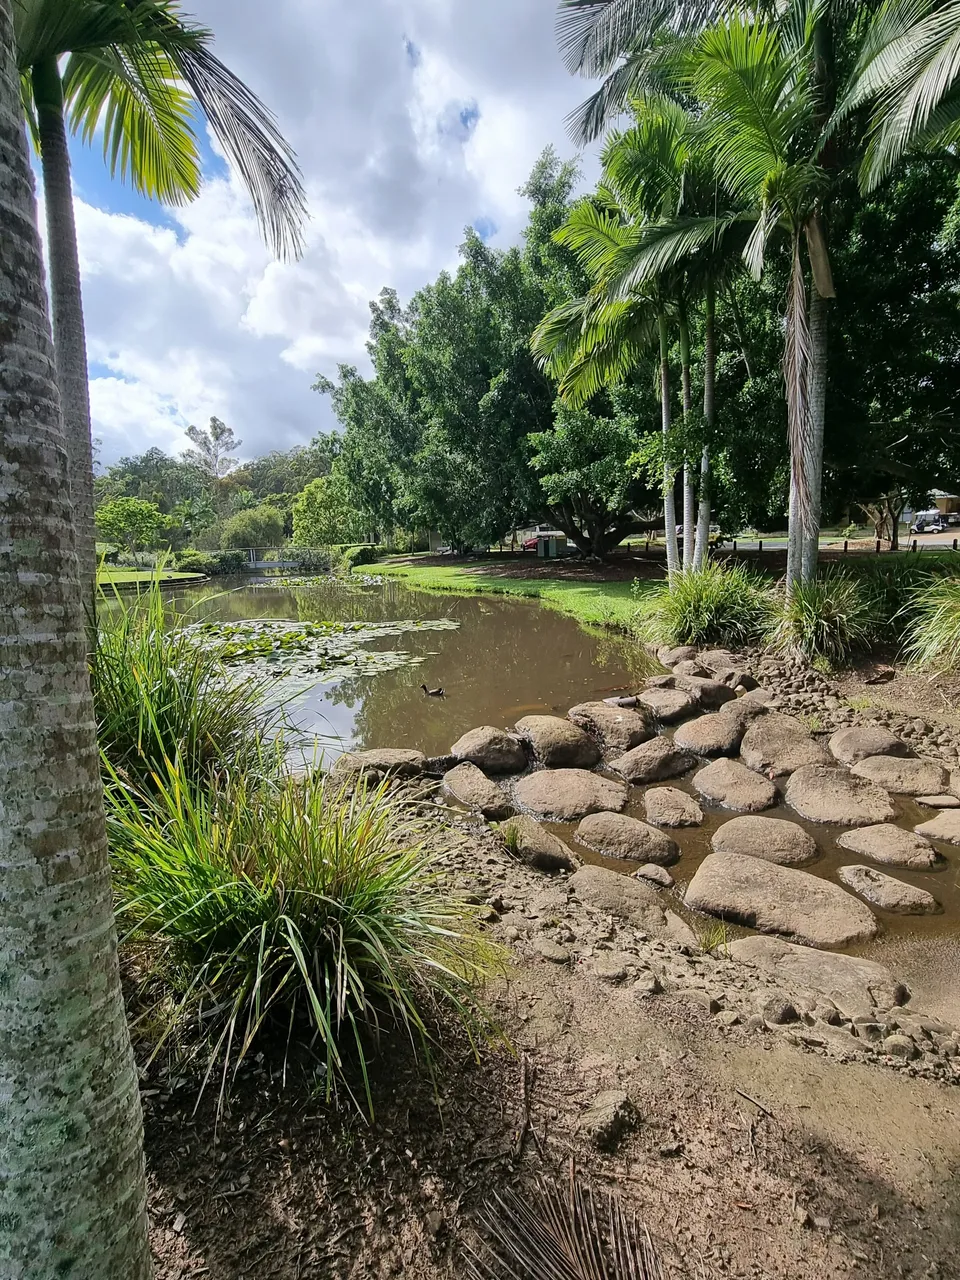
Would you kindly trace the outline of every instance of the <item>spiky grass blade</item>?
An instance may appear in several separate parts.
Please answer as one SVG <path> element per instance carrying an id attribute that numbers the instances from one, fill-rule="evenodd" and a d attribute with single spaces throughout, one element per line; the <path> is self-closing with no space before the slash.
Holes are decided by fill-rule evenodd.
<path id="1" fill-rule="evenodd" d="M 952 576 L 934 581 L 915 590 L 906 611 L 909 621 L 907 625 L 904 655 L 911 664 L 923 670 L 942 673 L 960 670 L 960 578 Z"/>
<path id="2" fill-rule="evenodd" d="M 742 566 L 708 562 L 703 568 L 676 574 L 672 583 L 644 593 L 640 599 L 634 627 L 646 641 L 661 644 L 724 644 L 741 645 L 757 640 L 766 633 L 775 607 L 772 591 L 764 581 Z"/>
<path id="3" fill-rule="evenodd" d="M 807 582 L 796 581 L 782 602 L 780 614 L 772 628 L 770 639 L 772 647 L 782 652 L 798 653 L 809 659 L 823 659 L 832 667 L 844 666 L 859 652 L 866 650 L 875 638 L 880 621 L 876 600 L 867 583 L 852 576 L 833 572 Z"/>

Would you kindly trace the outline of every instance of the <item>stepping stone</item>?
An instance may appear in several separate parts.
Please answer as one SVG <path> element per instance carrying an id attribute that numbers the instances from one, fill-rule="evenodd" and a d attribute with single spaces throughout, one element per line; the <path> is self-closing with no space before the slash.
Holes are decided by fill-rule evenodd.
<path id="1" fill-rule="evenodd" d="M 732 717 L 725 717 L 722 712 L 705 715 L 679 726 L 674 735 L 675 744 L 700 756 L 729 755 L 736 754 L 744 731 Z"/>
<path id="2" fill-rule="evenodd" d="M 741 667 L 731 667 L 729 668 L 719 668 L 712 673 L 715 679 L 735 690 L 739 688 L 752 691 L 758 687 L 756 680 L 750 672 Z"/>
<path id="3" fill-rule="evenodd" d="M 638 695 L 638 701 L 650 711 L 661 723 L 674 723 L 694 713 L 698 708 L 698 701 L 692 693 L 677 688 L 654 687 L 646 689 Z"/>
<path id="4" fill-rule="evenodd" d="M 716 710 L 736 698 L 735 689 L 712 678 L 676 675 L 675 679 L 676 689 L 692 693 L 699 707 L 709 710 Z"/>
<path id="5" fill-rule="evenodd" d="M 869 724 L 849 726 L 838 730 L 829 739 L 829 750 L 839 763 L 849 766 L 869 757 L 886 755 L 904 757 L 914 754 L 908 745 L 885 728 L 878 725 Z"/>
<path id="6" fill-rule="evenodd" d="M 606 810 L 619 811 L 626 805 L 628 788 L 622 783 L 580 769 L 545 769 L 528 774 L 517 781 L 514 787 L 514 796 L 518 804 L 538 817 L 553 818 L 559 821 L 573 821 L 592 813 Z"/>
<path id="7" fill-rule="evenodd" d="M 928 839 L 942 841 L 956 845 L 960 845 L 960 811 L 952 810 L 945 810 L 932 819 L 915 826 L 915 833 Z"/>
<path id="8" fill-rule="evenodd" d="M 621 754 L 646 741 L 653 735 L 652 718 L 647 709 L 641 706 L 639 710 L 613 706 L 601 701 L 595 701 L 575 705 L 567 713 L 569 720 L 597 741 L 604 752 Z"/>
<path id="9" fill-rule="evenodd" d="M 924 837 L 887 823 L 882 823 L 845 832 L 836 839 L 838 846 L 879 863 L 914 869 L 927 869 L 936 865 L 938 860 L 936 852 Z"/>
<path id="10" fill-rule="evenodd" d="M 735 725 L 742 736 L 753 721 L 759 717 L 768 714 L 767 706 L 757 698 L 755 694 L 747 694 L 724 704 L 719 710 L 718 715 Z"/>
<path id="11" fill-rule="evenodd" d="M 443 789 L 457 801 L 471 808 L 479 810 L 484 817 L 491 820 L 505 819 L 516 813 L 516 808 L 506 793 L 471 762 L 464 762 L 443 775 Z"/>
<path id="12" fill-rule="evenodd" d="M 580 728 L 566 719 L 552 716 L 531 715 L 522 718 L 515 726 L 520 737 L 531 742 L 534 754 L 543 765 L 549 768 L 591 768 L 600 761 L 600 751 L 596 743 Z"/>
<path id="13" fill-rule="evenodd" d="M 584 817 L 577 828 L 576 837 L 582 844 L 608 857 L 665 865 L 676 862 L 681 855 L 676 842 L 664 832 L 640 820 L 618 813 L 601 812 Z"/>
<path id="14" fill-rule="evenodd" d="M 799 943 L 820 948 L 844 947 L 874 937 L 878 928 L 876 919 L 866 905 L 837 885 L 806 872 L 779 866 L 754 857 L 732 854 L 711 853 L 699 867 L 685 895 L 685 904 L 692 909 L 704 911 L 767 933 L 777 933 Z"/>
<path id="15" fill-rule="evenodd" d="M 960 808 L 960 798 L 952 794 L 945 793 L 937 795 L 919 795 L 915 797 L 917 803 L 922 806 L 931 808 L 942 809 L 953 809 Z"/>
<path id="16" fill-rule="evenodd" d="M 785 866 L 802 865 L 816 859 L 818 852 L 816 841 L 807 831 L 796 823 L 784 819 L 760 816 L 742 816 L 723 823 L 712 836 L 712 847 L 715 852 L 757 857 Z"/>
<path id="17" fill-rule="evenodd" d="M 636 927 L 662 934 L 666 928 L 666 917 L 660 903 L 657 890 L 651 885 L 609 869 L 591 865 L 587 865 L 580 868 L 567 882 L 568 888 L 583 902 L 605 913 L 628 921 Z"/>
<path id="18" fill-rule="evenodd" d="M 772 778 L 787 775 L 804 766 L 832 763 L 832 758 L 826 748 L 816 741 L 801 722 L 790 716 L 772 712 L 754 720 L 746 730 L 741 745 L 741 758 L 747 766 Z"/>
<path id="19" fill-rule="evenodd" d="M 459 759 L 472 763 L 487 773 L 495 774 L 521 772 L 527 768 L 527 758 L 521 743 L 514 737 L 503 730 L 492 726 L 482 726 L 466 732 L 451 748 L 450 754 Z"/>
<path id="20" fill-rule="evenodd" d="M 500 832 L 511 853 L 521 861 L 534 868 L 548 872 L 564 870 L 576 870 L 580 865 L 579 860 L 563 841 L 545 829 L 529 815 L 519 815 L 511 818 L 500 827 Z"/>
<path id="21" fill-rule="evenodd" d="M 644 783 L 664 780 L 682 775 L 691 769 L 696 762 L 692 755 L 676 747 L 670 739 L 661 736 L 657 736 L 609 762 L 609 768 L 634 783 Z"/>
<path id="22" fill-rule="evenodd" d="M 675 886 L 675 881 L 671 874 L 662 866 L 648 862 L 642 866 L 634 873 L 634 877 L 657 885 L 662 888 L 669 889 Z"/>
<path id="23" fill-rule="evenodd" d="M 721 758 L 706 766 L 695 775 L 693 780 L 696 790 L 709 800 L 723 807 L 744 812 L 754 812 L 774 806 L 777 799 L 776 789 L 772 782 L 737 761 Z"/>
<path id="24" fill-rule="evenodd" d="M 797 770 L 788 781 L 785 794 L 786 803 L 802 816 L 811 821 L 846 826 L 862 826 L 890 821 L 895 815 L 895 810 L 887 794 L 882 788 L 863 778 L 853 776 L 841 768 L 818 765 L 808 765 Z"/>
<path id="25" fill-rule="evenodd" d="M 886 911 L 907 914 L 923 914 L 938 910 L 938 903 L 930 892 L 904 882 L 869 867 L 860 865 L 847 865 L 838 870 L 838 879 L 874 906 Z"/>
<path id="26" fill-rule="evenodd" d="M 911 795 L 938 793 L 946 788 L 949 778 L 948 770 L 936 761 L 920 759 L 906 759 L 889 756 L 873 756 L 861 760 L 851 768 L 851 773 L 859 777 L 863 777 L 893 793 Z"/>
<path id="27" fill-rule="evenodd" d="M 699 826 L 703 821 L 703 812 L 690 794 L 673 787 L 655 787 L 647 790 L 644 794 L 644 804 L 648 822 L 660 827 L 678 827 Z"/>
<path id="28" fill-rule="evenodd" d="M 393 749 L 372 749 L 363 751 L 343 753 L 334 763 L 332 773 L 338 777 L 366 775 L 372 780 L 378 780 L 386 776 L 401 777 L 413 777 L 421 774 L 426 757 L 422 752 L 415 750 Z"/>
<path id="29" fill-rule="evenodd" d="M 694 660 L 697 656 L 697 647 L 689 645 L 683 646 L 663 646 L 658 649 L 656 655 L 658 660 L 665 667 L 672 668 L 682 661 Z"/>
<path id="30" fill-rule="evenodd" d="M 830 999 L 847 1019 L 873 1015 L 875 1009 L 885 1010 L 904 1004 L 911 994 L 888 968 L 874 961 L 812 949 L 769 937 L 751 936 L 728 943 L 726 951 L 731 958 L 773 974 L 785 988 L 809 990 Z"/>
<path id="31" fill-rule="evenodd" d="M 734 655 L 728 650 L 720 648 L 701 650 L 697 655 L 697 660 L 712 671 L 734 667 L 738 664 Z"/>
<path id="32" fill-rule="evenodd" d="M 674 665 L 673 668 L 674 675 L 696 676 L 709 678 L 710 672 L 699 663 L 694 660 L 684 660 Z"/>

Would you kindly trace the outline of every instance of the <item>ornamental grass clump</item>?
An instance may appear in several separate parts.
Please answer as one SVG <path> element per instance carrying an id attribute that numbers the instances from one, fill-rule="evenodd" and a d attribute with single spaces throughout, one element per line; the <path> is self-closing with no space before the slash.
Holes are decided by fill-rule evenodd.
<path id="1" fill-rule="evenodd" d="M 767 583 L 742 565 L 711 562 L 699 570 L 690 570 L 677 574 L 671 584 L 665 584 L 641 595 L 635 625 L 642 638 L 650 643 L 705 645 L 723 644 L 736 646 L 750 643 L 760 638 L 768 629 L 773 608 L 772 593 Z"/>
<path id="2" fill-rule="evenodd" d="M 960 577 L 952 576 L 935 580 L 917 589 L 906 608 L 907 621 L 903 653 L 908 662 L 919 669 L 939 673 L 956 672 L 960 667 Z"/>
<path id="3" fill-rule="evenodd" d="M 833 668 L 841 667 L 876 641 L 879 624 L 878 604 L 867 583 L 849 575 L 833 572 L 806 582 L 795 582 L 782 601 L 779 614 L 770 632 L 770 646 L 779 652 L 801 654 L 810 661 L 821 660 Z"/>
<path id="4" fill-rule="evenodd" d="M 155 581 L 143 592 L 129 600 L 117 596 L 101 599 L 96 638 L 90 661 L 91 680 L 99 743 L 105 757 L 116 771 L 137 786 L 148 788 L 153 777 L 164 772 L 166 760 L 178 760 L 180 776 L 197 785 L 219 769 L 274 762 L 274 754 L 261 751 L 264 741 L 284 728 L 283 709 L 267 702 L 268 685 L 234 677 L 225 668 L 217 646 L 199 642 L 184 625 L 191 620 L 176 613 Z"/>
<path id="5" fill-rule="evenodd" d="M 144 977 L 139 1001 L 144 1025 L 153 1030 L 155 1053 L 165 1044 L 204 1064 L 203 1086 L 219 1071 L 222 1096 L 252 1046 L 281 1045 L 285 1063 L 293 1044 L 314 1052 L 328 1100 L 342 1088 L 369 1114 L 374 1109 L 369 1069 L 380 1047 L 406 1041 L 431 1073 L 439 1028 L 452 1020 L 465 1029 L 476 1052 L 478 1037 L 491 1029 L 476 990 L 495 968 L 498 952 L 476 931 L 474 911 L 451 893 L 437 870 L 436 830 L 384 786 L 350 791 L 314 770 L 303 776 L 282 775 L 272 780 L 243 771 L 223 776 L 215 789 L 196 790 L 176 766 L 171 765 L 140 792 L 113 775 L 107 785 L 107 817 L 120 927 Z"/>

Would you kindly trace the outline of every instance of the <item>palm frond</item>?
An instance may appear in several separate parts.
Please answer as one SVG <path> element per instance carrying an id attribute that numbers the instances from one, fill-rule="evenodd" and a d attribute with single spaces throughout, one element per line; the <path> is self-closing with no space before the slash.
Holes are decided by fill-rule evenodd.
<path id="1" fill-rule="evenodd" d="M 596 77 L 607 74 L 621 58 L 651 42 L 654 36 L 663 31 L 679 33 L 698 31 L 718 17 L 728 6 L 728 0 L 560 0 L 556 22 L 557 39 L 565 65 L 572 74 Z"/>
<path id="2" fill-rule="evenodd" d="M 540 366 L 553 377 L 559 378 L 575 357 L 582 340 L 585 320 L 593 304 L 589 296 L 568 300 L 550 310 L 538 324 L 531 338 L 531 348 Z"/>
<path id="3" fill-rule="evenodd" d="M 677 36 L 668 39 L 660 36 L 653 45 L 645 45 L 629 53 L 623 62 L 612 69 L 595 92 L 566 116 L 565 122 L 569 136 L 576 145 L 582 147 L 598 139 L 617 117 L 623 114 L 639 99 L 650 96 L 678 99 L 685 69 L 691 48 L 691 37 Z"/>
<path id="4" fill-rule="evenodd" d="M 690 261 L 699 254 L 721 249 L 731 230 L 753 220 L 753 215 L 742 213 L 725 213 L 714 216 L 683 217 L 667 222 L 647 225 L 634 239 L 629 252 L 610 256 L 604 278 L 606 300 L 611 301 L 622 300 L 671 271 L 690 265 Z"/>

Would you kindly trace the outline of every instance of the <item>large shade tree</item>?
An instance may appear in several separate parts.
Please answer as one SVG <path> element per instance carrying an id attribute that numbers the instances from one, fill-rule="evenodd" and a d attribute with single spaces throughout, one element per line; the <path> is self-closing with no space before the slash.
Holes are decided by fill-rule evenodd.
<path id="1" fill-rule="evenodd" d="M 85 617 L 73 531 L 69 487 L 30 171 L 14 60 L 11 1 L 0 0 L 0 815 L 0 975 L 0 1274 L 9 1275 L 96 1277 L 100 1280 L 147 1280 L 153 1274 L 146 1232 L 144 1163 L 138 1083 L 121 996 L 94 718 L 86 665 Z"/>
<path id="2" fill-rule="evenodd" d="M 197 196 L 203 175 L 195 119 L 206 120 L 250 194 L 260 225 L 271 248 L 280 255 L 299 254 L 305 199 L 296 160 L 264 105 L 212 52 L 213 32 L 182 15 L 178 0 L 15 0 L 14 13 L 23 107 L 41 158 L 46 214 L 53 329 L 77 526 L 80 563 L 91 600 L 94 570 L 93 478 L 88 375 L 80 274 L 70 175 L 68 131 L 91 143 L 102 132 L 104 157 L 111 171 L 146 196 L 176 206 Z"/>

